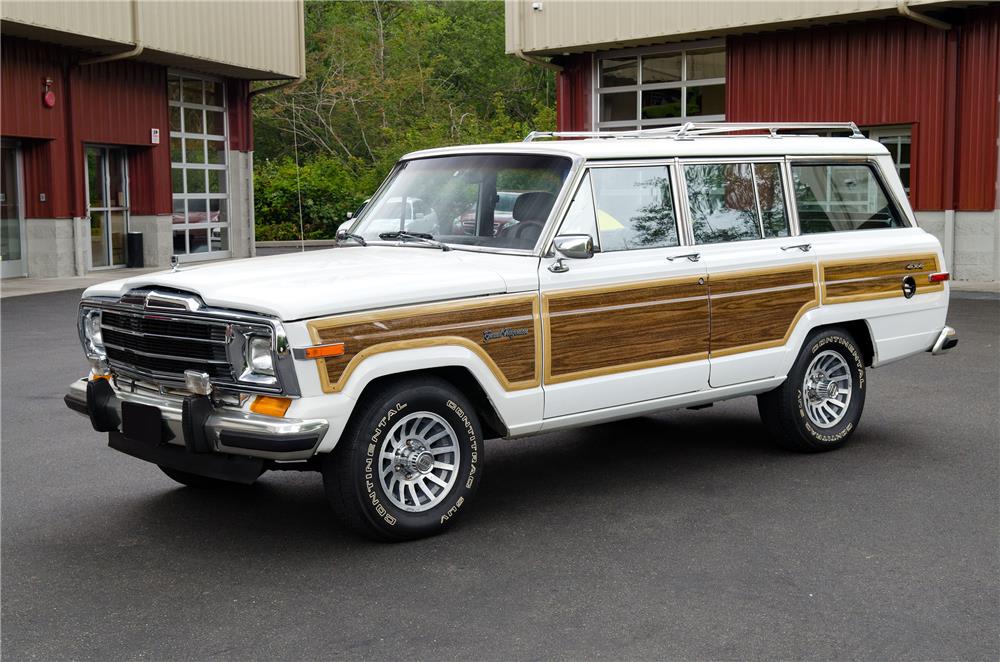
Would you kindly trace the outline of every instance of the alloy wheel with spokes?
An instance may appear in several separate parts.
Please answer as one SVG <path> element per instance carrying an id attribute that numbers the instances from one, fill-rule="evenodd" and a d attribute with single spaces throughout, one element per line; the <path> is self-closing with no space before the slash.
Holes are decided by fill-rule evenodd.
<path id="1" fill-rule="evenodd" d="M 409 512 L 423 512 L 436 506 L 445 498 L 452 488 L 457 478 L 461 452 L 455 431 L 445 419 L 433 412 L 421 411 L 406 416 L 395 424 L 383 440 L 379 453 L 379 477 L 383 491 L 396 507 Z"/>
<path id="2" fill-rule="evenodd" d="M 357 405 L 351 422 L 334 451 L 322 459 L 324 486 L 331 505 L 341 521 L 356 531 L 372 538 L 395 541 L 419 538 L 443 532 L 467 512 L 481 481 L 484 455 L 483 434 L 475 406 L 451 383 L 436 375 L 419 374 L 386 381 L 365 393 Z"/>
<path id="3" fill-rule="evenodd" d="M 821 428 L 827 429 L 835 426 L 842 421 L 849 407 L 852 393 L 851 370 L 847 362 L 839 352 L 827 350 L 815 356 L 807 368 L 802 384 L 803 403 L 808 417 L 813 424 Z"/>

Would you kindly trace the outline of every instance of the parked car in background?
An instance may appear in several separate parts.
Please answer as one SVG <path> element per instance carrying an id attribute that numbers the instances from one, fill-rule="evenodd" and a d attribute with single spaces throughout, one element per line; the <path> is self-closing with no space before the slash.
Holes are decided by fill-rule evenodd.
<path id="1" fill-rule="evenodd" d="M 513 222 L 513 209 L 518 197 L 522 192 L 508 191 L 498 191 L 494 207 L 493 220 L 493 231 L 495 235 Z M 470 204 L 466 211 L 456 221 L 456 229 L 469 235 L 477 234 L 476 204 Z"/>
<path id="2" fill-rule="evenodd" d="M 418 198 L 405 197 L 405 204 L 403 197 L 394 197 L 390 199 L 378 201 L 369 210 L 367 222 L 374 232 L 381 233 L 398 232 L 402 230 L 420 233 L 439 233 L 437 213 L 422 200 Z"/>
<path id="3" fill-rule="evenodd" d="M 483 479 L 485 438 L 511 438 L 755 395 L 761 417 L 778 444 L 805 453 L 842 447 L 859 426 L 869 384 L 866 370 L 919 353 L 943 353 L 958 342 L 947 322 L 949 277 L 938 240 L 918 227 L 887 149 L 850 125 L 686 125 L 671 129 L 590 135 L 586 140 L 557 140 L 562 134 L 533 134 L 526 143 L 445 148 L 406 155 L 334 249 L 183 268 L 96 285 L 83 292 L 78 335 L 92 367 L 88 376 L 73 383 L 65 402 L 108 436 L 110 447 L 155 464 L 182 484 L 201 487 L 253 482 L 265 470 L 320 470 L 331 506 L 347 526 L 381 540 L 403 540 L 442 532 L 469 509 Z M 511 222 L 495 231 L 499 192 L 522 188 L 510 208 Z M 781 134 L 791 131 L 847 131 L 849 138 Z M 451 220 L 474 209 L 473 234 Z"/>

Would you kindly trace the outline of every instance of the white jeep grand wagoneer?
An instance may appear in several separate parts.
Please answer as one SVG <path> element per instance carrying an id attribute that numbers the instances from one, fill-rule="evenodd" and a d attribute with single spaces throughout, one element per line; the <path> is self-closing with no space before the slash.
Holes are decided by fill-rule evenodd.
<path id="1" fill-rule="evenodd" d="M 93 370 L 71 387 L 65 402 L 108 436 L 110 447 L 158 465 L 172 479 L 196 487 L 252 482 L 267 469 L 319 469 L 333 507 L 348 526 L 379 539 L 398 540 L 439 533 L 467 510 L 483 476 L 485 437 L 517 437 L 753 394 L 774 441 L 794 451 L 823 451 L 840 447 L 857 428 L 866 397 L 866 369 L 922 352 L 942 353 L 958 342 L 947 322 L 948 276 L 938 241 L 918 228 L 886 148 L 863 137 L 854 125 L 747 125 L 689 124 L 671 129 L 609 134 L 533 134 L 523 143 L 433 149 L 403 157 L 362 214 L 338 232 L 339 246 L 329 250 L 179 268 L 90 287 L 80 306 L 79 335 Z M 790 136 L 789 131 L 845 133 L 845 137 Z"/>

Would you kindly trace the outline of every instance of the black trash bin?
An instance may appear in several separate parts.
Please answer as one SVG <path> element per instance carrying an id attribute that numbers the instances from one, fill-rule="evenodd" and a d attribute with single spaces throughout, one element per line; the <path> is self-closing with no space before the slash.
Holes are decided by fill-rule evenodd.
<path id="1" fill-rule="evenodd" d="M 127 268 L 140 268 L 144 266 L 143 245 L 143 236 L 142 232 L 135 232 L 131 231 L 127 233 Z"/>

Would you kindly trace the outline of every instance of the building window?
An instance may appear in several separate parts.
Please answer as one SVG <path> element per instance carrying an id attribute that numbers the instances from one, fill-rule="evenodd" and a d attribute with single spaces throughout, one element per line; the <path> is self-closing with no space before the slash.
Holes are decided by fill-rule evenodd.
<path id="1" fill-rule="evenodd" d="M 598 129 L 632 129 L 671 125 L 689 121 L 719 121 L 725 119 L 725 48 L 720 42 L 704 42 L 698 45 L 654 50 L 647 49 L 608 54 L 597 58 L 596 85 L 596 125 Z"/>
<path id="2" fill-rule="evenodd" d="M 868 137 L 881 143 L 889 150 L 902 183 L 908 196 L 910 192 L 911 148 L 911 128 L 907 127 L 881 127 L 864 130 Z"/>
<path id="3" fill-rule="evenodd" d="M 168 76 L 170 143 L 173 202 L 173 252 L 177 255 L 201 255 L 207 257 L 225 257 L 229 250 L 228 179 L 227 152 L 228 139 L 225 95 L 223 82 L 184 73 L 173 73 Z"/>

